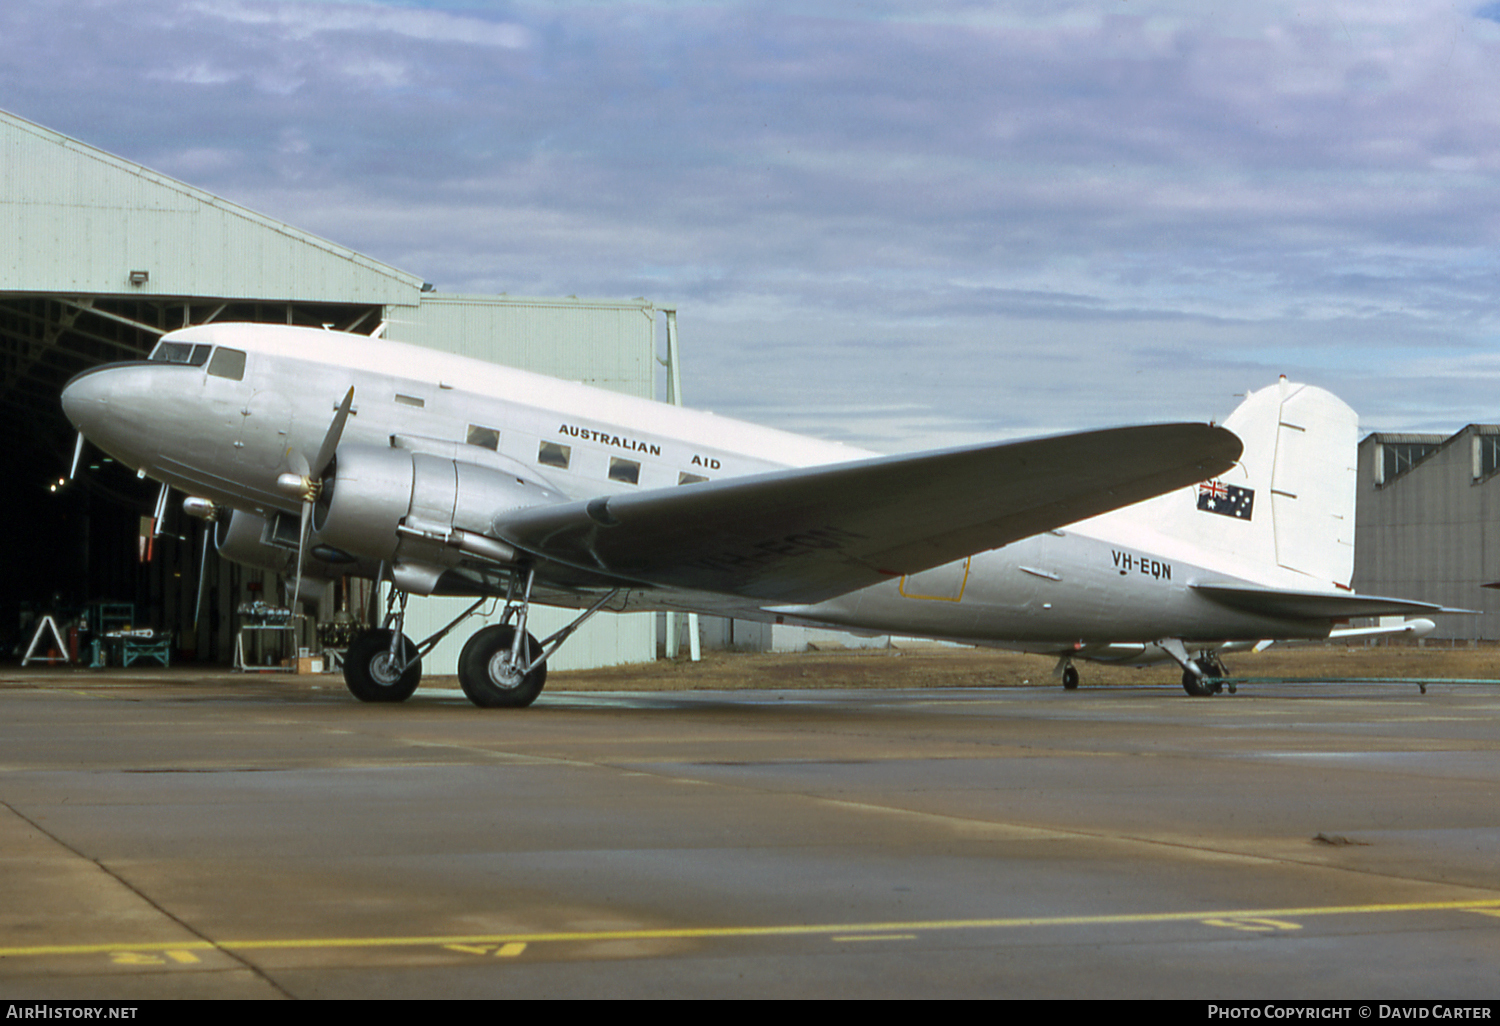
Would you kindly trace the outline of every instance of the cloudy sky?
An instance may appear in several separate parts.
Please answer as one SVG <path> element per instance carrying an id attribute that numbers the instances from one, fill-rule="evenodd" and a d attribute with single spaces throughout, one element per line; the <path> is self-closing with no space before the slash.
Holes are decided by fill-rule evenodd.
<path id="1" fill-rule="evenodd" d="M 1359 410 L 1366 430 L 1455 430 L 1467 422 L 1500 420 L 1500 281 L 1500 3 L 1386 0 L 900 2 L 333 2 L 285 0 L 53 0 L 0 7 L 0 107 L 421 275 L 444 291 L 653 299 L 679 305 L 688 404 L 889 450 L 1136 421 L 1222 418 L 1239 394 L 1285 375 L 1333 389 Z"/>

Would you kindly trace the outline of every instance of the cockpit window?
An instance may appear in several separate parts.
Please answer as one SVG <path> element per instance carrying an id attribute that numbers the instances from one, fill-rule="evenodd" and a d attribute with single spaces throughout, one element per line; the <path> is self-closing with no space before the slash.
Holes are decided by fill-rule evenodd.
<path id="1" fill-rule="evenodd" d="M 245 352 L 224 347 L 220 347 L 215 350 L 213 357 L 208 366 L 208 373 L 212 375 L 233 380 L 243 380 L 246 358 Z"/>
<path id="2" fill-rule="evenodd" d="M 212 347 L 208 345 L 174 342 L 161 342 L 150 356 L 151 361 L 185 364 L 200 367 L 208 362 Z"/>

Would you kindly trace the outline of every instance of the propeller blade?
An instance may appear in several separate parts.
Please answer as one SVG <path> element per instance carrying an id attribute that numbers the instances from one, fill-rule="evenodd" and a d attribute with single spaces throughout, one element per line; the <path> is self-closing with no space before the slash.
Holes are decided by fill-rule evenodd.
<path id="1" fill-rule="evenodd" d="M 153 516 L 153 537 L 161 536 L 164 532 L 164 520 L 170 493 L 170 486 L 164 483 L 159 492 Z"/>
<path id="2" fill-rule="evenodd" d="M 316 479 L 321 477 L 333 459 L 347 420 L 352 408 L 355 390 L 352 385 L 345 396 L 329 428 L 312 468 L 311 476 Z"/>
<path id="3" fill-rule="evenodd" d="M 297 562 L 292 607 L 295 613 L 300 597 L 300 588 L 305 562 L 305 554 L 314 499 L 320 486 L 321 477 L 333 460 L 353 404 L 355 389 L 351 386 L 342 401 L 332 421 L 318 452 L 315 462 L 310 467 L 299 449 L 288 448 L 286 455 L 289 471 L 302 479 L 302 487 L 306 497 L 302 501 Z"/>
<path id="4" fill-rule="evenodd" d="M 215 530 L 211 522 L 205 525 L 203 544 L 203 549 L 200 560 L 200 571 L 194 620 L 194 630 L 197 631 L 200 622 L 204 588 L 207 574 L 209 542 Z"/>
<path id="5" fill-rule="evenodd" d="M 307 460 L 297 448 L 289 447 L 286 452 L 285 456 L 288 469 L 291 473 L 303 479 L 309 478 L 309 466 Z"/>
<path id="6" fill-rule="evenodd" d="M 78 467 L 80 463 L 85 442 L 85 438 L 81 430 L 78 434 L 68 477 L 70 481 L 75 479 Z"/>
<path id="7" fill-rule="evenodd" d="M 300 587 L 303 571 L 308 532 L 312 509 L 312 503 L 302 503 L 296 572 L 293 598 L 291 607 L 294 615 L 297 611 L 300 594 Z"/>

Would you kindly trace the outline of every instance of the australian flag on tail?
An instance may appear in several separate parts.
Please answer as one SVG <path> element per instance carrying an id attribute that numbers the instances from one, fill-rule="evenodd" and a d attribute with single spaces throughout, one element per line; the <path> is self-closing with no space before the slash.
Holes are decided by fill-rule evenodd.
<path id="1" fill-rule="evenodd" d="M 1214 480 L 1198 484 L 1197 501 L 1197 510 L 1248 520 L 1252 518 L 1254 495 L 1254 489 L 1226 485 L 1218 481 Z"/>

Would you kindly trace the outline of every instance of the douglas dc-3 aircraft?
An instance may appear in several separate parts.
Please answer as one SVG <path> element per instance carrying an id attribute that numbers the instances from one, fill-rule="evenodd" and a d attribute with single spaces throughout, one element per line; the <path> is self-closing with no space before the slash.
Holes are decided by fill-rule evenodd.
<path id="1" fill-rule="evenodd" d="M 1352 594 L 1355 415 L 1329 392 L 1285 381 L 1251 394 L 1222 427 L 1199 424 L 1137 426 L 889 457 L 382 339 L 300 327 L 221 323 L 167 333 L 147 359 L 86 370 L 63 389 L 62 406 L 81 434 L 126 465 L 187 494 L 186 511 L 212 520 L 222 556 L 300 577 L 366 576 L 392 584 L 385 624 L 351 643 L 343 671 L 350 691 L 362 701 L 405 701 L 419 684 L 421 656 L 481 603 L 419 647 L 402 634 L 407 595 L 456 594 L 507 599 L 503 621 L 478 631 L 464 647 L 457 667 L 464 692 L 478 706 L 528 706 L 544 687 L 547 657 L 595 611 L 677 610 L 944 639 L 1055 655 L 1065 687 L 1077 686 L 1076 659 L 1134 662 L 1169 656 L 1182 666 L 1189 694 L 1211 694 L 1222 671 L 1213 652 L 1227 642 L 1326 637 L 1339 620 L 1440 610 L 1429 604 Z M 531 602 L 583 610 L 572 624 L 540 643 L 525 630 Z"/>

